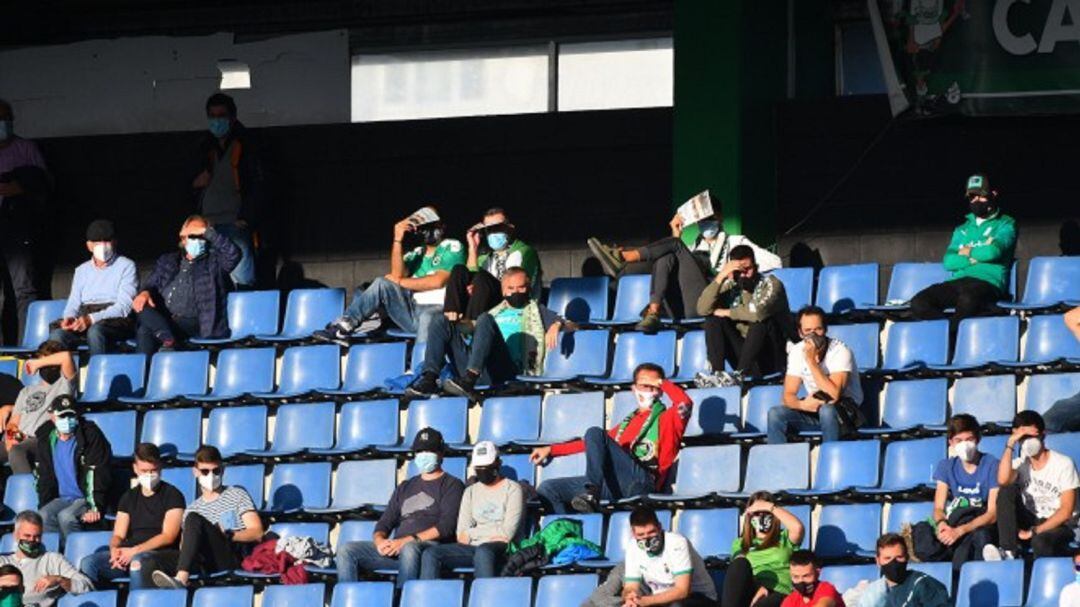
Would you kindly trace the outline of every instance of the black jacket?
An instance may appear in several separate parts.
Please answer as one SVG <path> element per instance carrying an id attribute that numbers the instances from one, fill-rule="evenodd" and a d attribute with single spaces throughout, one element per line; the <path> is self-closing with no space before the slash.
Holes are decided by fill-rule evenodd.
<path id="1" fill-rule="evenodd" d="M 107 502 L 107 495 L 111 482 L 111 473 L 110 464 L 112 453 L 110 444 L 96 424 L 86 419 L 80 419 L 74 433 L 76 442 L 75 455 L 78 476 L 89 507 L 103 513 Z M 54 467 L 54 444 L 59 439 L 52 420 L 44 422 L 37 432 L 37 489 L 40 508 L 59 496 L 59 489 Z"/>
<path id="2" fill-rule="evenodd" d="M 201 149 L 203 168 L 212 174 L 219 155 L 235 141 L 239 144 L 235 166 L 236 185 L 240 193 L 241 205 L 238 218 L 253 227 L 258 225 L 266 205 L 268 193 L 264 168 L 259 144 L 242 123 L 236 121 L 233 125 L 223 147 L 219 143 L 218 139 L 208 132 L 202 142 Z M 202 213 L 202 199 L 205 189 L 197 191 L 197 211 Z"/>

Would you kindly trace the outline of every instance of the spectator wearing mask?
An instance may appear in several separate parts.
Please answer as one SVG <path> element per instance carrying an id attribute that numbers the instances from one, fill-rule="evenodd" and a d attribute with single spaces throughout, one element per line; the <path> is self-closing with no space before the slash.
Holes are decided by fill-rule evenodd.
<path id="1" fill-rule="evenodd" d="M 133 469 L 138 484 L 124 493 L 120 500 L 108 551 L 99 551 L 83 559 L 79 569 L 93 582 L 110 581 L 123 577 L 130 577 L 130 589 L 153 587 L 152 572 L 158 570 L 175 571 L 177 561 L 181 522 L 185 507 L 184 497 L 177 488 L 161 480 L 162 461 L 158 447 L 151 443 L 141 443 L 136 447 Z"/>
<path id="2" fill-rule="evenodd" d="M 337 556 L 338 582 L 356 582 L 361 572 L 372 572 L 378 569 L 397 569 L 396 585 L 399 590 L 407 581 L 417 579 L 421 573 L 422 555 L 428 550 L 454 540 L 464 488 L 462 481 L 442 470 L 442 459 L 446 449 L 441 433 L 432 428 L 424 428 L 417 433 L 412 445 L 419 474 L 401 483 L 394 491 L 387 507 L 377 522 L 371 541 L 350 542 L 339 548 Z"/>
<path id="3" fill-rule="evenodd" d="M 83 524 L 95 524 L 101 520 L 111 482 L 111 447 L 107 439 L 95 423 L 80 417 L 75 407 L 75 398 L 65 394 L 57 397 L 50 403 L 50 420 L 43 423 L 37 431 L 37 489 L 40 513 L 44 521 L 45 531 L 60 533 L 62 538 L 83 529 Z"/>
<path id="4" fill-rule="evenodd" d="M 582 439 L 534 449 L 529 458 L 533 463 L 542 464 L 551 458 L 585 452 L 587 473 L 583 476 L 544 480 L 537 488 L 538 496 L 548 512 L 568 513 L 568 506 L 579 513 L 598 512 L 601 499 L 616 500 L 662 490 L 666 485 L 667 475 L 678 454 L 693 404 L 686 392 L 665 378 L 663 369 L 654 363 L 642 363 L 635 369 L 631 388 L 638 406 L 622 420 L 606 432 L 600 427 L 587 428 Z M 661 399 L 662 393 L 673 403 L 667 408 Z"/>
<path id="5" fill-rule="evenodd" d="M 231 288 L 229 274 L 239 262 L 240 250 L 225 236 L 209 225 L 205 218 L 194 214 L 185 220 L 179 233 L 179 251 L 167 253 L 158 259 L 153 272 L 143 285 L 143 290 L 134 298 L 133 308 L 137 315 L 137 348 L 140 353 L 152 354 L 160 348 L 171 349 L 190 337 L 211 338 L 227 337 L 229 333 L 227 321 L 227 295 Z"/>
<path id="6" fill-rule="evenodd" d="M 44 159 L 35 142 L 15 135 L 14 112 L 10 103 L 0 98 L 0 253 L 3 257 L 0 281 L 10 285 L 15 301 L 18 330 L 24 328 L 29 304 L 37 298 L 34 262 L 36 245 L 45 231 L 48 221 L 47 207 L 51 184 Z M 15 343 L 18 336 L 8 335 L 7 343 Z M 5 293 L 0 289 L 0 308 Z"/>
<path id="7" fill-rule="evenodd" d="M 530 296 L 528 273 L 522 268 L 509 268 L 504 274 L 501 281 L 503 300 L 489 311 L 481 315 L 469 330 L 460 322 L 452 322 L 444 316 L 434 318 L 423 341 L 427 343 L 421 375 L 405 390 L 408 395 L 422 398 L 438 391 L 437 379 L 448 357 L 457 376 L 443 380 L 443 390 L 478 401 L 474 388 L 479 384 L 499 384 L 513 379 L 519 374 L 542 375 L 547 352 L 557 347 L 559 332 L 567 322 Z M 471 342 L 465 342 L 471 332 Z"/>
<path id="8" fill-rule="evenodd" d="M 931 576 L 922 572 L 908 569 L 909 554 L 905 540 L 900 535 L 889 533 L 880 537 L 876 544 L 876 562 L 881 571 L 882 577 L 870 583 L 861 594 L 856 607 L 908 607 L 917 605 L 921 607 L 947 607 L 951 605 L 948 589 L 940 582 Z"/>
<path id="9" fill-rule="evenodd" d="M 259 144 L 237 117 L 237 108 L 233 99 L 222 93 L 215 93 L 209 97 L 206 103 L 208 130 L 201 147 L 203 168 L 192 183 L 197 197 L 197 211 L 222 236 L 230 240 L 239 252 L 239 260 L 230 270 L 233 283 L 240 288 L 252 288 L 256 277 L 254 236 L 268 198 L 267 175 L 262 164 Z"/>
<path id="10" fill-rule="evenodd" d="M 457 542 L 440 544 L 424 550 L 421 557 L 421 579 L 438 579 L 442 573 L 461 567 L 474 567 L 474 578 L 497 577 L 505 561 L 507 545 L 518 536 L 524 514 L 524 497 L 520 484 L 501 475 L 501 462 L 496 446 L 491 441 L 483 441 L 474 446 L 471 459 L 476 479 L 464 489 L 457 518 Z"/>
<path id="11" fill-rule="evenodd" d="M 98 219 L 89 224 L 86 234 L 86 248 L 93 256 L 76 268 L 69 296 L 61 319 L 51 325 L 52 329 L 49 339 L 60 342 L 67 350 L 73 350 L 83 342 L 88 343 L 90 356 L 108 352 L 111 346 L 133 336 L 134 326 L 131 316 L 132 302 L 137 290 L 137 272 L 134 262 L 116 252 L 116 234 L 112 222 Z"/>
<path id="12" fill-rule="evenodd" d="M 790 312 L 785 289 L 782 282 L 775 275 L 763 276 L 756 261 L 754 249 L 748 245 L 738 245 L 731 250 L 727 262 L 703 291 L 697 301 L 697 313 L 705 317 L 705 335 L 708 359 L 713 372 L 712 376 L 698 376 L 697 381 L 702 387 L 734 384 L 744 375 L 759 377 L 778 371 L 782 368 L 786 342 L 785 337 L 790 321 Z M 725 360 L 736 370 L 736 379 L 724 372 Z"/>
<path id="13" fill-rule="evenodd" d="M 623 605 L 630 607 L 662 606 L 677 607 L 703 607 L 715 605 L 717 596 L 714 583 L 706 568 L 704 561 L 685 537 L 677 533 L 665 531 L 653 510 L 647 507 L 639 507 L 630 513 L 629 521 L 634 541 L 626 547 L 625 568 L 622 593 Z"/>
<path id="14" fill-rule="evenodd" d="M 13 602 L 14 605 L 32 605 L 38 607 L 54 607 L 65 594 L 77 595 L 93 591 L 94 587 L 89 579 L 57 552 L 48 552 L 42 542 L 43 532 L 43 522 L 40 515 L 33 511 L 23 511 L 18 514 L 15 521 L 14 539 L 16 543 L 16 551 L 10 555 L 0 556 L 0 573 L 13 564 L 21 573 L 23 591 L 20 602 Z M 2 592 L 4 588 L 13 588 L 14 576 L 9 572 L 0 582 L 0 592 L 10 601 L 14 601 L 14 594 Z"/>
<path id="15" fill-rule="evenodd" d="M 36 457 L 37 431 L 49 418 L 49 404 L 62 394 L 74 398 L 76 394 L 78 369 L 70 352 L 66 351 L 60 343 L 55 341 L 46 341 L 41 344 L 33 357 L 24 364 L 24 373 L 38 373 L 41 382 L 21 388 L 5 424 L 4 448 L 0 451 L 0 462 L 7 460 L 14 474 L 24 474 L 33 472 L 32 462 Z"/>
<path id="16" fill-rule="evenodd" d="M 864 421 L 859 409 L 864 399 L 857 364 L 850 348 L 838 339 L 828 337 L 825 312 L 817 306 L 806 306 L 796 315 L 799 334 L 803 341 L 791 348 L 788 357 L 783 393 L 783 404 L 771 408 L 768 413 L 768 444 L 786 444 L 788 432 L 810 430 L 822 430 L 822 441 L 835 441 L 855 431 Z M 797 397 L 800 387 L 805 388 L 806 396 L 802 398 Z"/>
<path id="17" fill-rule="evenodd" d="M 846 607 L 842 597 L 831 583 L 821 580 L 821 565 L 814 553 L 808 550 L 799 550 L 792 553 L 789 562 L 790 574 L 793 590 L 781 603 L 781 607 Z"/>
<path id="18" fill-rule="evenodd" d="M 1056 401 L 1043 415 L 1047 431 L 1052 433 L 1073 432 L 1080 431 L 1080 392 L 1069 397 Z M 1062 319 L 1076 340 L 1080 341 L 1080 306 L 1069 310 Z"/>
<path id="19" fill-rule="evenodd" d="M 1074 607 L 1080 604 L 1080 549 L 1076 549 L 1073 553 L 1072 561 L 1076 577 L 1074 582 L 1068 584 L 1063 588 L 1059 597 L 1058 607 Z"/>
<path id="20" fill-rule="evenodd" d="M 797 517 L 776 503 L 768 492 L 757 492 L 749 497 L 744 515 L 742 533 L 732 543 L 733 558 L 726 572 L 721 603 L 721 607 L 778 607 L 793 589 L 790 568 L 790 559 L 804 537 L 804 527 Z"/>
<path id="21" fill-rule="evenodd" d="M 349 337 L 359 328 L 361 323 L 378 312 L 385 313 L 400 329 L 422 335 L 427 335 L 427 327 L 434 316 L 440 315 L 451 270 L 466 261 L 462 244 L 458 240 L 445 238 L 446 227 L 434 207 L 427 206 L 395 224 L 390 255 L 391 263 L 390 272 L 383 277 L 375 279 L 365 290 L 357 290 L 345 314 L 312 335 L 315 339 L 347 345 Z M 405 253 L 404 240 L 410 236 L 421 240 L 422 244 Z"/>
<path id="22" fill-rule="evenodd" d="M 1008 293 L 1009 279 L 1017 236 L 1015 220 L 1000 210 L 997 192 L 991 189 L 986 175 L 976 174 L 968 178 L 965 196 L 970 211 L 964 223 L 955 229 L 943 260 L 944 266 L 952 275 L 947 281 L 929 286 L 918 293 L 911 299 L 911 314 L 919 320 L 945 318 L 945 309 L 956 308 L 951 317 L 951 326 L 954 333 L 960 320 L 987 312 Z"/>
<path id="23" fill-rule="evenodd" d="M 603 244 L 597 238 L 589 238 L 587 244 L 606 272 L 614 277 L 620 276 L 630 263 L 643 262 L 649 264 L 651 273 L 650 302 L 635 330 L 654 334 L 660 328 L 662 307 L 665 302 L 674 318 L 689 318 L 695 316 L 695 303 L 711 277 L 717 273 L 736 246 L 750 246 L 764 273 L 781 266 L 781 258 L 755 244 L 746 236 L 726 234 L 721 228 L 722 218 L 719 214 L 700 220 L 697 224 L 697 230 L 684 230 L 683 218 L 677 212 L 670 222 L 671 236 L 636 249 L 627 249 Z"/>
<path id="24" fill-rule="evenodd" d="M 446 289 L 443 313 L 451 321 L 465 320 L 474 321 L 501 301 L 501 280 L 510 268 L 523 268 L 532 287 L 531 294 L 540 299 L 540 261 L 535 249 L 515 236 L 515 226 L 510 223 L 504 209 L 492 208 L 485 212 L 481 223 L 475 225 L 466 233 L 467 247 L 466 264 L 453 267 Z"/>
<path id="25" fill-rule="evenodd" d="M 8 563 L 0 566 L 0 607 L 21 607 L 24 593 L 23 578 L 22 573 L 16 565 Z"/>
<path id="26" fill-rule="evenodd" d="M 1080 483 L 1075 464 L 1071 458 L 1062 453 L 1048 449 L 1045 445 L 1045 425 L 1042 417 L 1037 411 L 1025 410 L 1016 414 L 1012 423 L 1013 431 L 1006 443 L 1006 449 L 998 465 L 997 480 L 1000 487 L 997 498 L 997 529 L 1000 546 L 988 545 L 983 554 L 985 560 L 1011 559 L 1018 557 L 1021 542 L 1029 543 L 1035 558 L 1069 555 L 1069 544 L 1074 536 L 1076 524 L 1077 489 Z M 1021 457 L 1013 458 L 1013 450 L 1019 444 Z"/>
<path id="27" fill-rule="evenodd" d="M 201 494 L 183 513 L 179 555 L 176 564 L 176 576 L 170 576 L 168 562 L 158 563 L 158 568 L 152 572 L 153 583 L 160 588 L 183 588 L 188 585 L 192 570 L 207 574 L 239 568 L 243 555 L 251 550 L 263 537 L 264 527 L 249 493 L 239 485 L 223 486 L 224 464 L 219 450 L 213 446 L 206 445 L 196 450 L 194 472 Z"/>

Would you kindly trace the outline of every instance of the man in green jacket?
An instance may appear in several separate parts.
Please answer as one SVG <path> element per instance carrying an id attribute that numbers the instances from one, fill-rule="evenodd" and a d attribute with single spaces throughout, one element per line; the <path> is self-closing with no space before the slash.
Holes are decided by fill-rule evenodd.
<path id="1" fill-rule="evenodd" d="M 991 189 L 986 175 L 976 174 L 968 178 L 966 190 L 970 211 L 964 223 L 955 229 L 943 261 L 944 266 L 952 275 L 947 281 L 929 286 L 914 296 L 911 302 L 911 310 L 914 318 L 922 320 L 944 318 L 946 308 L 956 308 L 950 320 L 953 333 L 961 319 L 978 315 L 987 311 L 1007 294 L 1010 270 L 1013 262 L 1017 233 L 1014 219 L 1002 213 L 998 205 L 997 192 Z"/>

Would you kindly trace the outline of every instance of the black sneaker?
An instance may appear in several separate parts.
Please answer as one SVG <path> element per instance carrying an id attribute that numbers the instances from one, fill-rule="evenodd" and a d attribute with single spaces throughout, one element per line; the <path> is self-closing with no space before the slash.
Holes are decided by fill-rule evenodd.
<path id="1" fill-rule="evenodd" d="M 600 505 L 599 492 L 594 489 L 588 488 L 584 492 L 572 498 L 570 506 L 573 510 L 579 513 L 586 514 L 600 512 Z"/>
<path id="2" fill-rule="evenodd" d="M 407 396 L 418 398 L 426 398 L 436 393 L 438 389 L 437 378 L 435 374 L 425 372 L 404 390 Z"/>
<path id="3" fill-rule="evenodd" d="M 588 238 L 587 244 L 593 254 L 601 264 L 605 272 L 614 277 L 618 277 L 621 271 L 625 268 L 626 264 L 617 248 L 603 244 L 597 238 Z"/>
<path id="4" fill-rule="evenodd" d="M 325 329 L 316 331 L 312 334 L 312 338 L 319 341 L 338 344 L 344 347 L 348 347 L 350 343 L 349 339 L 358 327 L 358 323 L 351 318 L 345 316 L 341 316 L 332 322 L 326 325 Z"/>
<path id="5" fill-rule="evenodd" d="M 475 391 L 475 387 L 478 377 L 471 373 L 466 373 L 464 377 L 446 379 L 443 383 L 443 387 L 445 391 L 452 395 L 464 397 L 474 402 L 479 402 L 479 396 Z"/>

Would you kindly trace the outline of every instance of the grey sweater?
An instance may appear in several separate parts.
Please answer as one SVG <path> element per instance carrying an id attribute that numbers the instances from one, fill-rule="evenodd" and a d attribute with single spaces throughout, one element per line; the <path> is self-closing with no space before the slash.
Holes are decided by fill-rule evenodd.
<path id="1" fill-rule="evenodd" d="M 36 558 L 18 558 L 18 555 L 8 555 L 0 557 L 0 565 L 12 564 L 18 567 L 22 573 L 25 592 L 23 598 L 23 607 L 53 607 L 65 593 L 59 586 L 54 586 L 41 593 L 34 592 L 34 588 L 38 580 L 46 576 L 57 575 L 71 580 L 71 593 L 77 595 L 95 590 L 90 580 L 59 553 L 47 552 L 41 556 Z"/>
<path id="2" fill-rule="evenodd" d="M 468 537 L 470 545 L 476 546 L 493 541 L 498 535 L 514 540 L 518 531 L 522 517 L 523 505 L 523 493 L 519 484 L 511 479 L 504 479 L 501 483 L 492 488 L 477 482 L 467 487 L 463 494 L 457 520 L 457 533 Z"/>

